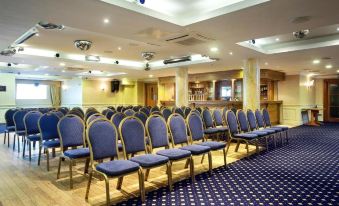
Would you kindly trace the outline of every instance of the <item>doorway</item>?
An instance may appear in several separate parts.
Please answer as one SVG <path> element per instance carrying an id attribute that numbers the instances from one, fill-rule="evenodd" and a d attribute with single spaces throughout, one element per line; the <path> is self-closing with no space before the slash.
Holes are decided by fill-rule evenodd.
<path id="1" fill-rule="evenodd" d="M 325 79 L 324 82 L 324 121 L 329 122 L 339 122 L 339 79 Z"/>
<path id="2" fill-rule="evenodd" d="M 146 106 L 150 106 L 152 107 L 157 105 L 158 97 L 158 87 L 157 83 L 146 83 L 145 86 L 146 95 L 145 96 L 145 104 Z"/>

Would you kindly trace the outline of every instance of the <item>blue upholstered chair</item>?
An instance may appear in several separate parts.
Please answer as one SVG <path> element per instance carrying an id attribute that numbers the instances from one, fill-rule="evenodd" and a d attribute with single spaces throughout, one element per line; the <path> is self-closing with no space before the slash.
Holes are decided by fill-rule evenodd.
<path id="1" fill-rule="evenodd" d="M 272 132 L 261 130 L 251 130 L 250 128 L 248 119 L 246 114 L 243 110 L 239 109 L 237 112 L 237 118 L 239 126 L 240 131 L 244 133 L 250 133 L 255 134 L 261 139 L 265 139 L 265 145 L 267 152 L 269 148 L 269 140 L 273 140 L 273 142 L 275 142 L 274 135 L 272 135 Z"/>
<path id="2" fill-rule="evenodd" d="M 119 126 L 121 122 L 126 116 L 124 113 L 119 112 L 115 113 L 111 118 L 111 121 L 117 129 L 118 127 L 119 129 Z"/>
<path id="3" fill-rule="evenodd" d="M 72 107 L 72 110 L 76 110 L 80 112 L 84 118 L 84 110 L 83 112 L 82 108 L 78 107 L 74 107 L 73 109 Z"/>
<path id="4" fill-rule="evenodd" d="M 127 116 L 133 116 L 135 113 L 136 112 L 132 109 L 128 109 L 124 111 L 124 114 Z"/>
<path id="5" fill-rule="evenodd" d="M 185 107 L 184 113 L 186 118 L 188 115 L 189 115 L 192 110 L 190 107 Z"/>
<path id="6" fill-rule="evenodd" d="M 111 110 L 108 108 L 107 108 L 103 110 L 102 113 L 105 117 L 107 113 L 107 112 Z"/>
<path id="7" fill-rule="evenodd" d="M 137 112 L 133 115 L 136 117 L 140 119 L 145 126 L 148 117 L 147 116 L 145 113 L 138 111 L 140 112 Z"/>
<path id="8" fill-rule="evenodd" d="M 160 108 L 157 106 L 155 106 L 150 109 L 150 113 L 151 113 L 155 111 L 160 111 Z"/>
<path id="9" fill-rule="evenodd" d="M 89 117 L 88 118 L 86 121 L 86 125 L 90 125 L 88 124 L 96 119 L 101 118 L 107 118 L 105 116 L 99 113 L 96 113 L 94 114 Z"/>
<path id="10" fill-rule="evenodd" d="M 158 115 L 162 116 L 162 115 L 161 111 L 153 111 L 153 113 L 152 111 L 150 115 Z"/>
<path id="11" fill-rule="evenodd" d="M 107 115 L 105 115 L 108 120 L 110 120 L 113 115 L 118 111 L 115 110 L 110 110 L 105 114 Z"/>
<path id="12" fill-rule="evenodd" d="M 142 202 L 144 202 L 145 197 L 144 184 L 144 177 L 143 172 L 138 163 L 128 160 L 119 160 L 119 153 L 117 144 L 118 142 L 118 133 L 116 127 L 109 121 L 105 119 L 97 119 L 92 122 L 88 125 L 86 132 L 86 137 L 89 144 L 91 164 L 91 168 L 89 172 L 89 178 L 85 198 L 88 199 L 89 192 L 93 173 L 99 174 L 104 177 L 105 181 L 106 189 L 106 204 L 110 206 L 109 182 L 109 178 L 118 178 L 117 190 L 120 190 L 123 182 L 123 177 L 130 174 L 134 173 L 138 173 L 139 177 L 139 189 Z M 103 160 L 109 158 L 110 161 L 103 162 Z M 113 160 L 116 156 L 118 160 Z"/>
<path id="13" fill-rule="evenodd" d="M 117 110 L 116 108 L 117 112 L 123 112 L 124 107 L 122 106 L 117 106 Z"/>
<path id="14" fill-rule="evenodd" d="M 53 111 L 50 111 L 50 113 L 54 113 L 56 115 L 61 119 L 64 115 L 63 112 L 55 110 L 51 110 Z"/>
<path id="15" fill-rule="evenodd" d="M 68 114 L 69 114 L 75 115 L 81 118 L 82 119 L 84 119 L 84 116 L 80 110 L 76 109 L 73 109 L 69 111 Z"/>
<path id="16" fill-rule="evenodd" d="M 147 136 L 150 137 L 150 151 L 152 152 L 154 148 L 165 148 L 165 149 L 157 151 L 156 154 L 164 156 L 169 158 L 169 164 L 173 165 L 172 164 L 172 163 L 177 161 L 186 160 L 190 162 L 190 169 L 192 181 L 194 181 L 194 165 L 192 159 L 191 152 L 186 150 L 182 150 L 177 148 L 173 148 L 169 149 L 170 144 L 169 143 L 168 130 L 167 125 L 164 118 L 159 115 L 152 115 L 147 119 L 146 126 Z M 167 171 L 171 173 L 173 172 L 171 171 Z M 170 186 L 171 188 L 171 183 Z"/>
<path id="17" fill-rule="evenodd" d="M 150 109 L 146 107 L 143 107 L 138 110 L 144 113 L 148 116 L 150 116 Z"/>
<path id="18" fill-rule="evenodd" d="M 169 117 L 172 113 L 172 111 L 168 108 L 163 108 L 161 111 L 162 115 L 164 118 L 166 122 L 167 122 L 167 121 Z"/>
<path id="19" fill-rule="evenodd" d="M 192 156 L 198 156 L 206 154 L 208 154 L 209 160 L 209 171 L 212 172 L 212 163 L 210 147 L 195 144 L 193 145 L 187 134 L 187 126 L 183 117 L 176 113 L 170 116 L 167 123 L 168 125 L 171 136 L 172 144 L 172 145 L 174 149 L 175 145 L 181 144 L 180 150 L 181 149 L 186 150 L 191 152 Z M 191 163 L 192 164 L 194 164 L 192 158 Z M 187 167 L 188 166 L 188 162 L 187 161 L 186 166 Z M 186 144 L 186 146 L 182 145 Z"/>
<path id="20" fill-rule="evenodd" d="M 38 124 L 39 120 L 42 115 L 42 113 L 38 111 L 30 111 L 24 116 L 25 134 L 25 139 L 23 147 L 23 158 L 25 155 L 25 149 L 26 143 L 28 144 L 29 148 L 29 161 L 31 161 L 31 143 L 33 142 L 34 146 L 37 141 L 40 141 L 41 138 L 39 133 L 40 133 Z"/>
<path id="21" fill-rule="evenodd" d="M 81 160 L 86 159 L 85 172 L 86 174 L 87 172 L 90 158 L 90 154 L 89 149 L 84 146 L 86 146 L 85 139 L 85 125 L 82 119 L 75 115 L 66 115 L 59 121 L 57 126 L 60 139 L 61 154 L 59 158 L 59 162 L 57 175 L 57 179 L 59 179 L 62 159 L 65 159 L 69 161 L 70 186 L 71 190 L 73 188 L 72 171 L 72 166 L 76 160 Z"/>
<path id="22" fill-rule="evenodd" d="M 281 139 L 281 143 L 283 142 L 282 135 L 283 131 L 284 132 L 283 128 L 274 127 L 268 128 L 270 127 L 266 127 L 266 126 L 263 115 L 262 114 L 260 110 L 258 109 L 255 111 L 255 115 L 257 123 L 259 129 L 263 129 L 262 128 L 267 130 L 271 130 L 275 131 L 276 135 L 276 138 L 280 138 Z"/>
<path id="23" fill-rule="evenodd" d="M 62 107 L 58 108 L 58 111 L 62 112 L 64 116 L 65 115 L 69 112 L 69 109 L 66 107 Z"/>
<path id="24" fill-rule="evenodd" d="M 186 119 L 187 123 L 191 136 L 192 143 L 197 142 L 199 142 L 196 144 L 209 147 L 211 151 L 223 150 L 224 158 L 224 163 L 226 166 L 226 154 L 227 156 L 226 149 L 226 143 L 222 142 L 212 141 L 207 141 L 205 137 L 205 135 L 203 123 L 201 118 L 198 114 L 194 113 L 191 113 Z"/>
<path id="25" fill-rule="evenodd" d="M 190 112 L 193 113 L 191 112 L 198 114 L 200 117 L 201 115 L 201 114 L 198 110 L 194 109 Z"/>
<path id="26" fill-rule="evenodd" d="M 205 110 L 204 108 L 201 115 L 202 119 L 204 128 L 204 133 L 207 135 L 216 135 L 220 133 L 224 133 L 228 130 L 225 128 L 215 128 L 214 125 L 215 127 L 211 113 L 209 109 L 205 108 Z"/>
<path id="27" fill-rule="evenodd" d="M 137 112 L 140 110 L 141 106 L 139 105 L 137 106 L 133 106 L 132 110 L 133 109 L 136 113 Z"/>
<path id="28" fill-rule="evenodd" d="M 99 113 L 96 109 L 92 108 L 91 108 L 87 110 L 85 115 L 84 116 L 84 120 L 87 121 L 87 120 L 90 116 L 94 114 L 98 114 Z"/>
<path id="29" fill-rule="evenodd" d="M 7 137 L 7 142 L 9 148 L 9 143 L 10 133 L 15 132 L 15 126 L 13 117 L 14 115 L 19 109 L 10 109 L 6 111 L 5 114 L 6 127 L 4 133 L 4 144 L 6 144 L 6 135 Z"/>
<path id="30" fill-rule="evenodd" d="M 135 117 L 130 116 L 123 119 L 119 127 L 119 132 L 122 140 L 125 159 L 129 159 L 134 162 L 138 163 L 143 169 L 146 169 L 145 180 L 146 182 L 151 168 L 159 167 L 165 165 L 167 166 L 167 171 L 170 171 L 171 169 L 171 165 L 169 162 L 169 158 L 164 156 L 153 154 L 149 154 L 146 147 L 145 130 L 143 123 L 139 119 Z M 169 187 L 171 188 L 171 173 L 167 172 L 168 178 Z M 134 156 L 135 154 L 140 152 L 145 153 L 145 154 L 138 155 Z M 131 153 L 132 157 L 130 159 L 129 156 Z"/>
<path id="31" fill-rule="evenodd" d="M 116 111 L 115 107 L 113 106 L 109 106 L 106 108 L 113 110 L 111 111 Z"/>
<path id="32" fill-rule="evenodd" d="M 284 134 L 286 141 L 287 145 L 288 143 L 288 132 L 289 128 L 285 126 L 272 126 L 270 119 L 270 116 L 268 111 L 265 107 L 264 109 L 262 109 L 263 118 L 265 123 L 266 128 L 270 129 L 271 128 L 275 128 L 282 129 L 282 130 L 285 135 Z"/>
<path id="33" fill-rule="evenodd" d="M 231 140 L 235 140 L 237 141 L 237 145 L 235 149 L 236 153 L 237 152 L 240 144 L 240 142 L 245 142 L 247 151 L 247 158 L 249 155 L 249 144 L 250 144 L 254 143 L 256 147 L 256 152 L 259 153 L 258 136 L 258 135 L 251 133 L 242 133 L 239 131 L 238 124 L 236 116 L 232 110 L 228 110 L 226 113 L 225 119 L 228 127 L 229 129 L 229 133 L 230 141 L 228 142 L 230 143 Z M 227 151 L 228 151 L 230 144 L 229 143 L 228 145 Z"/>
<path id="34" fill-rule="evenodd" d="M 13 151 L 15 148 L 16 138 L 17 136 L 18 152 L 20 152 L 20 139 L 19 137 L 21 136 L 23 140 L 25 137 L 25 133 L 24 116 L 29 112 L 26 110 L 20 110 L 16 112 L 15 112 L 13 116 L 13 119 L 15 127 L 15 132 L 13 146 Z"/>
<path id="35" fill-rule="evenodd" d="M 49 149 L 52 149 L 54 154 L 55 148 L 56 148 L 60 147 L 59 134 L 58 136 L 57 126 L 59 119 L 60 118 L 53 113 L 46 113 L 41 116 L 38 123 L 41 138 L 39 144 L 39 150 L 38 165 L 40 165 L 41 155 L 42 150 L 43 148 L 46 152 L 47 162 L 47 171 L 49 171 Z"/>
<path id="36" fill-rule="evenodd" d="M 195 110 L 197 110 L 201 115 L 202 111 L 201 107 L 196 107 Z"/>
<path id="37" fill-rule="evenodd" d="M 227 139 L 227 133 L 228 129 L 224 122 L 222 113 L 219 109 L 215 109 L 212 114 L 214 122 L 215 127 L 220 131 L 225 140 Z"/>
<path id="38" fill-rule="evenodd" d="M 178 107 L 174 107 L 173 109 L 173 113 L 175 113 L 180 114 L 184 119 L 185 117 L 185 115 L 182 109 Z"/>

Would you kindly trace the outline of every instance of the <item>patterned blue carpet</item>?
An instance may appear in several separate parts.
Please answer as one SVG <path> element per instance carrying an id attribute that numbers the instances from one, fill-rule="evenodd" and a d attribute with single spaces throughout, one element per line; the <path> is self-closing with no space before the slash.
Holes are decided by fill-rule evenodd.
<path id="1" fill-rule="evenodd" d="M 208 173 L 201 174 L 196 177 L 197 181 L 194 185 L 190 184 L 190 180 L 185 180 L 174 184 L 173 192 L 169 192 L 166 187 L 147 193 L 145 205 L 231 205 L 308 205 L 338 205 L 339 199 L 339 124 L 325 124 L 324 126 L 316 127 L 301 126 L 290 130 L 290 143 L 269 152 L 230 164 L 227 168 L 223 167 L 214 169 L 214 173 L 211 177 Z M 120 205 L 141 205 L 138 197 L 119 204 Z"/>

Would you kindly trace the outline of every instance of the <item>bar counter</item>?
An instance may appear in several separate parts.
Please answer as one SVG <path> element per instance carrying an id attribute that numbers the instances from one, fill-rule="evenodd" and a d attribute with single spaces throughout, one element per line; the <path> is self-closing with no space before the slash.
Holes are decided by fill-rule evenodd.
<path id="1" fill-rule="evenodd" d="M 192 105 L 192 103 L 195 103 L 196 107 L 207 107 L 213 109 L 218 108 L 222 108 L 226 107 L 230 109 L 234 107 L 237 109 L 242 109 L 243 105 L 243 101 L 236 101 L 216 100 L 209 100 L 205 101 L 189 101 L 189 105 Z M 263 108 L 267 108 L 268 112 L 269 111 L 272 124 L 279 124 L 280 114 L 280 107 L 283 102 L 281 101 L 262 100 L 260 103 L 261 110 Z M 169 107 L 173 107 L 175 105 L 175 101 L 174 101 L 168 100 L 170 101 L 160 101 L 161 105 Z"/>

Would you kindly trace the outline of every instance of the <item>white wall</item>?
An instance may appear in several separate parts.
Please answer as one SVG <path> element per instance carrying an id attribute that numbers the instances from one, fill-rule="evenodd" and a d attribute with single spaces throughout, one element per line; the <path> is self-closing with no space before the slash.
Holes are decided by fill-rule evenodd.
<path id="1" fill-rule="evenodd" d="M 2 86 L 6 86 L 6 92 L 0 92 L 0 123 L 4 123 L 6 121 L 5 120 L 4 116 L 6 111 L 11 108 L 15 107 L 15 74 L 8 74 L 0 73 L 0 85 Z"/>
<path id="2" fill-rule="evenodd" d="M 61 106 L 73 108 L 71 107 L 82 107 L 82 97 L 83 93 L 82 84 L 82 79 L 77 78 L 73 78 L 75 79 L 67 80 L 63 81 L 61 84 Z"/>

